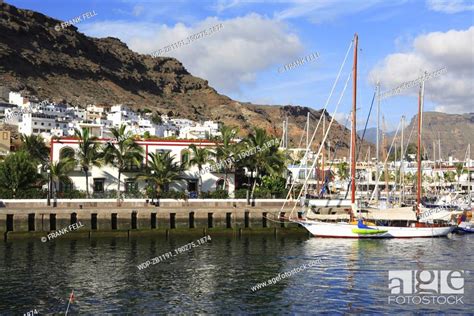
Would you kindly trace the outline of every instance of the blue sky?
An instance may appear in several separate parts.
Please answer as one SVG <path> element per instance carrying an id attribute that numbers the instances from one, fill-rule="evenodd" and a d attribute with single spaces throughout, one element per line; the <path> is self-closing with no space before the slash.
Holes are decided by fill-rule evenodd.
<path id="1" fill-rule="evenodd" d="M 419 76 L 423 70 L 431 71 L 447 66 L 448 73 L 427 83 L 425 110 L 436 110 L 451 113 L 474 112 L 474 1 L 411 0 L 326 0 L 250 1 L 234 0 L 212 1 L 145 1 L 133 0 L 111 1 L 35 1 L 5 0 L 21 8 L 31 9 L 62 20 L 68 20 L 94 9 L 97 16 L 77 24 L 79 31 L 94 37 L 114 36 L 127 43 L 131 49 L 141 53 L 149 53 L 219 23 L 223 23 L 222 30 L 166 54 L 179 59 L 192 74 L 206 79 L 219 92 L 239 101 L 263 104 L 290 104 L 307 106 L 318 109 L 323 107 L 354 32 L 359 33 L 359 72 L 358 87 L 359 127 L 365 121 L 374 89 L 374 82 L 379 79 L 385 91 Z M 402 114 L 410 119 L 416 112 L 416 88 L 411 88 L 402 96 L 390 98 L 382 103 L 382 110 L 389 129 L 395 129 Z M 278 68 L 315 52 L 319 53 L 319 58 L 289 71 L 278 73 Z M 337 117 L 342 124 L 350 110 L 352 85 L 348 86 Z M 328 109 L 331 114 L 352 62 L 352 53 Z M 376 119 L 372 119 L 369 125 L 373 126 Z"/>

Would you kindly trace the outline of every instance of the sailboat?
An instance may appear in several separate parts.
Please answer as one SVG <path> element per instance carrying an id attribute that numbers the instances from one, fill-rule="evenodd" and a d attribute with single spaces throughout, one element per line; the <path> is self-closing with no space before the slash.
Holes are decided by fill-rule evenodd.
<path id="1" fill-rule="evenodd" d="M 418 220 L 420 212 L 421 196 L 421 155 L 420 150 L 421 146 L 422 104 L 424 88 L 424 82 L 423 80 L 419 95 L 418 106 L 418 174 L 417 207 L 416 217 L 411 211 L 412 220 L 406 222 L 406 226 L 380 226 L 364 221 L 359 210 L 357 209 L 355 196 L 356 190 L 356 119 L 357 63 L 358 35 L 354 34 L 354 41 L 353 78 L 353 99 L 352 122 L 351 145 L 351 209 L 349 222 L 325 222 L 317 220 L 301 219 L 294 219 L 290 218 L 290 221 L 300 224 L 308 230 L 313 236 L 320 237 L 349 238 L 405 238 L 428 237 L 435 237 L 446 236 L 454 230 L 455 226 L 448 225 L 441 223 L 423 223 Z M 354 222 L 355 215 L 358 215 L 358 221 Z"/>

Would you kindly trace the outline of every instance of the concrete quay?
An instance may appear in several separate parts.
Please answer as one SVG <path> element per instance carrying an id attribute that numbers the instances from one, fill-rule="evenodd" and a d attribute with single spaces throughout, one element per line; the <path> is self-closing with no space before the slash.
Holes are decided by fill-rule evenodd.
<path id="1" fill-rule="evenodd" d="M 179 200 L 163 199 L 159 201 L 159 206 L 152 205 L 150 201 L 142 199 L 124 200 L 120 202 L 114 199 L 83 199 L 79 200 L 63 200 L 51 201 L 51 206 L 47 206 L 46 200 L 4 200 L 0 202 L 0 232 L 4 234 L 4 239 L 45 236 L 49 232 L 57 231 L 75 223 L 80 223 L 85 226 L 60 237 L 97 237 L 104 236 L 130 237 L 151 234 L 162 234 L 167 236 L 175 234 L 219 235 L 224 234 L 239 235 L 257 233 L 268 233 L 272 234 L 287 233 L 295 233 L 307 235 L 307 231 L 297 225 L 279 220 L 281 216 L 288 216 L 294 206 L 294 202 L 288 203 L 282 211 L 284 200 L 256 200 L 249 205 L 245 199 L 207 200 Z"/>

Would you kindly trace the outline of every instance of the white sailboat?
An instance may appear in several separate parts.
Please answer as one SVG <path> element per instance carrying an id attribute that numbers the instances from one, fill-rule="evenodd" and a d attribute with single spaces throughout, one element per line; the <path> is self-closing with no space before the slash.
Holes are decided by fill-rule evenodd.
<path id="1" fill-rule="evenodd" d="M 354 40 L 353 92 L 352 128 L 351 139 L 351 219 L 349 222 L 325 222 L 317 220 L 299 219 L 292 219 L 290 216 L 290 221 L 300 224 L 308 230 L 313 236 L 320 237 L 347 238 L 402 238 L 435 237 L 446 236 L 454 230 L 454 226 L 441 223 L 436 224 L 432 223 L 425 223 L 418 221 L 420 211 L 419 207 L 421 200 L 421 176 L 418 176 L 417 212 L 416 216 L 412 211 L 413 221 L 406 221 L 406 226 L 379 226 L 364 222 L 360 214 L 357 209 L 355 196 L 356 186 L 355 182 L 356 178 L 356 116 L 357 60 L 358 37 L 355 33 Z M 421 175 L 421 156 L 420 152 L 421 144 L 422 107 L 424 86 L 424 82 L 422 81 L 419 97 L 418 132 L 418 174 Z M 359 218 L 358 222 L 352 221 L 356 214 Z"/>

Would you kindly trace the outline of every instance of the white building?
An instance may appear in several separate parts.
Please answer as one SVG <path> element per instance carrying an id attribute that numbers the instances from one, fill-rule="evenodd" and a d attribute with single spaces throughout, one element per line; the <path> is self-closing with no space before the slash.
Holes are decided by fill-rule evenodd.
<path id="1" fill-rule="evenodd" d="M 87 105 L 86 110 L 86 115 L 85 119 L 87 120 L 91 120 L 92 121 L 96 119 L 101 119 L 106 117 L 106 110 L 104 107 L 93 105 Z"/>
<path id="2" fill-rule="evenodd" d="M 111 121 L 113 126 L 119 126 L 122 124 L 126 124 L 130 126 L 139 121 L 139 116 L 133 111 L 126 106 L 122 105 L 115 105 L 111 107 L 110 111 L 107 115 L 107 119 Z"/>
<path id="3" fill-rule="evenodd" d="M 148 154 L 153 153 L 169 151 L 177 163 L 182 163 L 189 159 L 190 152 L 188 148 L 193 143 L 198 146 L 211 148 L 215 146 L 214 142 L 202 140 L 198 141 L 185 140 L 145 140 L 136 142 L 144 149 L 143 165 L 146 165 L 149 158 Z M 89 189 L 91 193 L 94 192 L 101 193 L 107 190 L 116 190 L 118 181 L 118 171 L 114 166 L 108 165 L 100 167 L 92 167 L 89 173 Z M 187 169 L 182 175 L 182 179 L 171 185 L 169 189 L 180 191 L 196 192 L 197 188 L 199 175 L 197 165 Z M 147 184 L 142 180 L 138 180 L 137 177 L 139 171 L 136 167 L 131 169 L 123 173 L 121 177 L 121 185 L 122 191 L 127 191 L 136 188 L 143 190 Z M 63 149 L 68 147 L 77 150 L 79 144 L 78 140 L 72 137 L 58 139 L 52 139 L 51 144 L 52 161 L 55 162 L 59 160 Z M 202 173 L 202 191 L 205 192 L 213 191 L 224 186 L 224 174 L 213 172 Z M 80 169 L 76 168 L 70 175 L 73 182 L 73 189 L 86 191 L 86 182 L 84 174 Z M 232 197 L 235 187 L 235 179 L 234 174 L 228 174 L 227 179 L 229 189 L 229 193 Z M 101 139 L 98 141 L 103 144 L 111 140 Z M 59 185 L 60 188 L 65 186 Z"/>
<path id="4" fill-rule="evenodd" d="M 22 93 L 10 91 L 9 94 L 9 102 L 10 104 L 14 104 L 21 108 L 25 106 L 29 106 L 30 104 L 29 98 L 28 97 L 24 97 L 20 94 Z"/>
<path id="5" fill-rule="evenodd" d="M 56 119 L 54 116 L 41 113 L 33 113 L 23 113 L 21 122 L 19 124 L 19 133 L 29 135 L 36 134 L 40 134 L 46 137 L 50 136 L 53 128 L 56 128 Z"/>
<path id="6" fill-rule="evenodd" d="M 220 136 L 219 127 L 219 123 L 212 121 L 206 121 L 201 124 L 199 123 L 191 125 L 185 125 L 179 129 L 179 138 L 188 139 L 207 139 L 210 137 Z"/>

